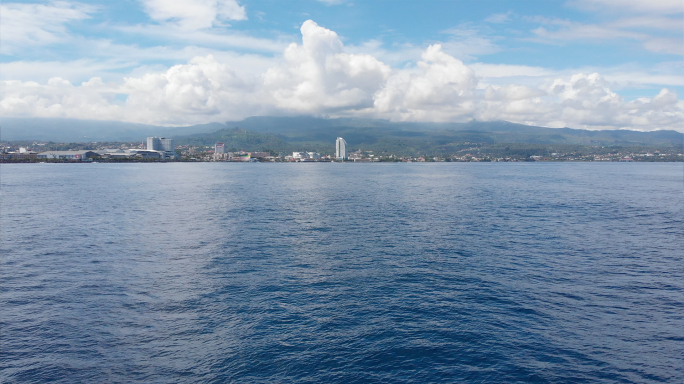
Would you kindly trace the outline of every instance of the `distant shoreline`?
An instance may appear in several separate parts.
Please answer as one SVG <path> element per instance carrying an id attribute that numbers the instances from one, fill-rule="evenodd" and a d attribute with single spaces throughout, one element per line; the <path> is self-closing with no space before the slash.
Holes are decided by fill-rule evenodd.
<path id="1" fill-rule="evenodd" d="M 490 161 L 371 161 L 356 162 L 352 161 L 314 161 L 304 162 L 282 161 L 36 161 L 14 160 L 0 160 L 0 164 L 165 164 L 180 163 L 184 164 L 217 163 L 243 164 L 248 163 L 283 164 L 304 163 L 316 164 L 327 163 L 352 164 L 402 164 L 457 163 L 683 163 L 684 159 L 655 159 L 651 160 L 633 159 L 628 160 L 614 160 L 610 161 L 602 160 L 521 160 L 499 161 L 494 160 Z"/>

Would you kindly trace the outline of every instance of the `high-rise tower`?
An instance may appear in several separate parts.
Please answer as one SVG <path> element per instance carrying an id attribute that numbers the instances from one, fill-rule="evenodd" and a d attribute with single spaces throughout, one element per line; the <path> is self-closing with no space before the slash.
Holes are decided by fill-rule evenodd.
<path id="1" fill-rule="evenodd" d="M 170 153 L 172 156 L 174 153 L 175 147 L 174 149 L 173 139 L 167 138 L 160 138 L 161 148 L 161 150 Z"/>
<path id="2" fill-rule="evenodd" d="M 147 137 L 147 151 L 156 151 L 161 153 L 162 158 L 175 158 L 175 153 L 173 139 L 166 138 L 152 137 Z"/>
<path id="3" fill-rule="evenodd" d="M 225 148 L 225 143 L 217 143 L 219 142 L 215 143 L 215 148 L 214 153 L 217 154 L 224 154 L 226 153 Z"/>
<path id="4" fill-rule="evenodd" d="M 147 150 L 150 151 L 160 151 L 161 149 L 161 142 L 159 138 L 157 137 L 148 137 L 147 140 Z"/>
<path id="5" fill-rule="evenodd" d="M 336 141 L 336 158 L 339 159 L 343 159 L 343 160 L 347 158 L 346 149 L 346 142 L 342 137 L 338 137 Z"/>

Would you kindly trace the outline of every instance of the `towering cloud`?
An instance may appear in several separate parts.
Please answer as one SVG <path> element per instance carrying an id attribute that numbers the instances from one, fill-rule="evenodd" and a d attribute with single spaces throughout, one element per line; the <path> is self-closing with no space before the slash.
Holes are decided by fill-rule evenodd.
<path id="1" fill-rule="evenodd" d="M 241 114 L 245 111 L 259 113 L 258 109 L 249 109 L 259 103 L 254 97 L 257 86 L 253 81 L 238 77 L 230 67 L 217 61 L 213 56 L 196 57 L 189 64 L 174 66 L 164 73 L 148 74 L 140 78 L 125 78 L 121 91 L 129 95 L 125 105 L 137 122 L 161 122 L 169 124 L 188 123 L 203 120 L 210 120 L 214 117 L 221 119 L 232 114 Z"/>
<path id="2" fill-rule="evenodd" d="M 276 106 L 283 109 L 306 113 L 320 113 L 346 109 L 356 109 L 372 107 L 373 102 L 373 94 L 385 83 L 391 71 L 390 67 L 369 55 L 359 54 L 349 54 L 344 52 L 342 43 L 335 32 L 318 26 L 315 22 L 308 20 L 301 27 L 302 45 L 292 43 L 284 52 L 282 64 L 268 70 L 263 76 L 264 90 Z"/>
<path id="3" fill-rule="evenodd" d="M 33 116 L 120 120 L 147 123 L 176 125 L 239 119 L 254 115 L 275 114 L 311 114 L 333 116 L 359 116 L 411 121 L 435 121 L 504 120 L 521 123 L 557 127 L 659 129 L 681 128 L 684 124 L 684 104 L 671 89 L 663 89 L 657 96 L 627 101 L 610 89 L 610 83 L 597 73 L 542 78 L 537 86 L 513 84 L 484 85 L 470 67 L 442 50 L 441 44 L 429 45 L 417 60 L 400 69 L 391 67 L 369 54 L 349 54 L 337 33 L 308 20 L 301 25 L 302 44 L 291 43 L 272 66 L 263 73 L 255 75 L 240 75 L 226 62 L 209 55 L 195 57 L 186 64 L 173 66 L 168 70 L 127 77 L 118 82 L 105 83 L 97 77 L 76 86 L 60 78 L 52 78 L 47 83 L 4 81 L 0 103 L 0 112 L 5 116 Z M 205 20 L 214 20 L 219 13 L 211 13 Z"/>
<path id="4" fill-rule="evenodd" d="M 459 120 L 470 117 L 475 110 L 474 98 L 477 81 L 473 71 L 459 60 L 441 51 L 441 44 L 429 46 L 422 56 L 423 60 L 418 62 L 418 72 L 408 70 L 398 71 L 389 80 L 383 89 L 377 92 L 374 104 L 378 112 L 388 114 L 391 118 L 403 120 L 425 120 L 436 121 Z"/>

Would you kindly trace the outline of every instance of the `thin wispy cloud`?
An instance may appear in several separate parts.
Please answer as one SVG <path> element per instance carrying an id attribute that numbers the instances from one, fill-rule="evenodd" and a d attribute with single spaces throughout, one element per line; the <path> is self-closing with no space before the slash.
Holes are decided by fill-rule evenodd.
<path id="1" fill-rule="evenodd" d="M 671 15 L 684 13 L 684 2 L 677 0 L 654 0 L 650 1 L 636 0 L 571 0 L 567 2 L 569 6 L 584 10 L 600 12 L 621 13 L 654 14 Z"/>
<path id="2" fill-rule="evenodd" d="M 73 34 L 69 31 L 67 24 L 90 18 L 92 14 L 97 11 L 97 7 L 81 3 L 60 1 L 45 4 L 21 3 L 5 3 L 0 6 L 0 14 L 2 18 L 0 25 L 0 35 L 2 39 L 2 45 L 1 49 L 3 54 L 16 54 L 16 49 L 29 47 L 42 46 L 69 41 Z"/>
<path id="3" fill-rule="evenodd" d="M 193 30 L 209 28 L 224 21 L 233 21 L 246 20 L 247 16 L 245 11 L 245 7 L 238 4 L 237 0 L 176 0 L 172 1 L 158 0 L 141 0 L 144 5 L 145 11 L 149 14 L 150 18 L 156 21 L 175 25 L 184 30 Z"/>
<path id="4" fill-rule="evenodd" d="M 684 55 L 684 37 L 676 27 L 682 21 L 673 18 L 661 17 L 636 17 L 626 18 L 600 24 L 589 24 L 576 22 L 566 19 L 548 18 L 536 16 L 526 18 L 531 22 L 542 25 L 530 31 L 535 35 L 535 41 L 546 43 L 553 43 L 557 41 L 579 41 L 594 44 L 601 41 L 626 39 L 640 42 L 646 50 L 671 54 Z M 666 35 L 652 33 L 654 29 L 667 31 Z"/>
<path id="5" fill-rule="evenodd" d="M 492 14 L 483 20 L 489 23 L 505 23 L 511 20 L 511 18 L 512 12 L 507 12 L 505 13 L 500 13 Z"/>

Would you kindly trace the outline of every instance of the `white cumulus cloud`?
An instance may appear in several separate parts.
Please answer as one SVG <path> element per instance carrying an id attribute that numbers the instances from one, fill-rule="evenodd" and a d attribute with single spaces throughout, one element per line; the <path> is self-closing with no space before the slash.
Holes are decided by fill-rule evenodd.
<path id="1" fill-rule="evenodd" d="M 58 77 L 54 77 L 48 80 L 46 84 L 40 84 L 36 82 L 5 81 L 3 85 L 2 99 L 0 101 L 0 113 L 5 116 L 59 117 L 70 118 L 95 119 L 113 120 L 121 117 L 121 108 L 113 102 L 115 91 L 105 86 L 99 78 L 94 78 L 84 83 L 80 86 L 74 86 L 68 81 Z"/>
<path id="2" fill-rule="evenodd" d="M 610 89 L 607 81 L 597 73 L 589 74 L 578 73 L 571 76 L 554 79 L 536 89 L 512 85 L 498 88 L 488 87 L 485 91 L 485 100 L 480 105 L 478 119 L 485 120 L 504 120 L 528 124 L 555 127 L 567 127 L 593 129 L 616 129 L 625 128 L 641 130 L 668 129 L 677 129 L 684 121 L 684 103 L 678 101 L 677 95 L 668 89 L 664 89 L 652 99 L 644 98 L 628 102 Z"/>
<path id="3" fill-rule="evenodd" d="M 235 117 L 246 117 L 260 112 L 258 100 L 254 99 L 256 85 L 253 79 L 239 78 L 234 71 L 225 64 L 220 63 L 210 54 L 205 57 L 196 57 L 187 64 L 174 66 L 164 73 L 151 73 L 138 78 L 125 78 L 120 91 L 128 95 L 125 106 L 129 113 L 128 119 L 142 122 L 171 124 L 188 123 L 205 120 L 219 121 Z"/>
<path id="4" fill-rule="evenodd" d="M 626 128 L 642 130 L 667 129 L 684 130 L 684 104 L 671 89 L 664 88 L 654 97 L 626 100 L 612 89 L 617 84 L 596 73 L 579 73 L 547 71 L 534 67 L 490 65 L 479 63 L 469 66 L 445 51 L 441 44 L 430 45 L 406 67 L 393 68 L 369 54 L 348 52 L 337 34 L 309 20 L 301 26 L 302 42 L 290 44 L 280 57 L 260 71 L 246 72 L 236 69 L 240 62 L 231 56 L 198 55 L 186 63 L 161 70 L 157 67 L 114 81 L 93 77 L 77 86 L 61 77 L 52 77 L 46 82 L 7 80 L 0 86 L 0 114 L 7 116 L 63 117 L 127 121 L 154 124 L 177 125 L 236 120 L 255 115 L 310 114 L 330 116 L 362 116 L 404 121 L 436 121 L 503 120 L 532 125 L 597 129 L 615 129 Z M 481 79 L 497 81 L 488 84 Z"/>
<path id="5" fill-rule="evenodd" d="M 429 46 L 422 56 L 422 60 L 417 63 L 419 71 L 415 72 L 407 70 L 397 72 L 390 78 L 385 87 L 377 92 L 374 103 L 376 110 L 381 113 L 398 120 L 422 120 L 443 121 L 466 118 L 474 112 L 473 97 L 477 82 L 474 72 L 461 61 L 443 52 L 440 44 Z"/>
<path id="6" fill-rule="evenodd" d="M 302 44 L 292 43 L 284 52 L 282 64 L 269 69 L 263 76 L 264 89 L 277 107 L 304 113 L 321 113 L 330 110 L 366 108 L 372 106 L 374 93 L 387 79 L 391 71 L 390 67 L 370 55 L 364 54 L 351 54 L 344 52 L 344 47 L 336 33 L 319 26 L 309 19 L 301 26 Z"/>

